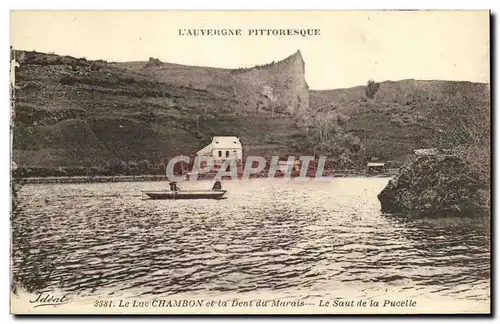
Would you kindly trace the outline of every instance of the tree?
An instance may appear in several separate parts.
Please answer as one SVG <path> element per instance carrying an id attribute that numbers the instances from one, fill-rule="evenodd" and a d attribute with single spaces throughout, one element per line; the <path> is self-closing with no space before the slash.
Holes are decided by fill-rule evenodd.
<path id="1" fill-rule="evenodd" d="M 148 174 L 152 172 L 152 165 L 150 161 L 146 159 L 145 159 L 138 162 L 138 167 L 141 173 L 144 174 Z"/>
<path id="2" fill-rule="evenodd" d="M 140 169 L 139 171 L 138 163 L 135 163 L 137 162 L 130 160 L 127 165 L 127 170 L 129 174 L 134 175 L 140 174 Z"/>
<path id="3" fill-rule="evenodd" d="M 366 97 L 373 100 L 376 94 L 379 90 L 380 86 L 380 84 L 371 79 L 370 80 L 369 79 L 365 88 L 365 93 Z"/>
<path id="4" fill-rule="evenodd" d="M 158 59 L 153 57 L 150 57 L 148 63 L 147 62 L 146 67 L 160 67 L 164 64 Z"/>
<path id="5" fill-rule="evenodd" d="M 303 110 L 299 110 L 297 114 L 297 119 L 296 124 L 304 133 L 304 135 L 307 139 L 309 136 L 309 129 L 311 126 L 311 113 L 307 111 Z"/>

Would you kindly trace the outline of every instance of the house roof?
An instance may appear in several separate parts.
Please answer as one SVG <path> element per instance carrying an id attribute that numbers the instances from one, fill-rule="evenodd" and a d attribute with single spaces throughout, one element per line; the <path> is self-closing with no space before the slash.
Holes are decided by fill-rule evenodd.
<path id="1" fill-rule="evenodd" d="M 219 148 L 225 148 L 229 149 L 236 148 L 240 148 L 241 150 L 241 144 L 237 136 L 217 136 L 212 138 L 212 147 L 216 149 Z"/>
<path id="2" fill-rule="evenodd" d="M 196 154 L 199 155 L 208 155 L 212 153 L 212 144 L 210 144 L 206 146 L 205 147 L 198 151 L 197 152 Z"/>
<path id="3" fill-rule="evenodd" d="M 433 155 L 438 153 L 438 150 L 435 148 L 428 148 L 426 149 L 416 149 L 414 150 L 414 154 L 419 155 Z"/>
<path id="4" fill-rule="evenodd" d="M 195 154 L 199 155 L 210 155 L 214 149 L 241 149 L 242 147 L 238 137 L 234 136 L 217 136 L 212 138 L 212 143 L 206 146 L 200 150 Z"/>
<path id="5" fill-rule="evenodd" d="M 385 165 L 385 163 L 381 163 L 371 162 L 366 164 L 368 165 L 366 166 L 371 167 L 380 167 Z"/>

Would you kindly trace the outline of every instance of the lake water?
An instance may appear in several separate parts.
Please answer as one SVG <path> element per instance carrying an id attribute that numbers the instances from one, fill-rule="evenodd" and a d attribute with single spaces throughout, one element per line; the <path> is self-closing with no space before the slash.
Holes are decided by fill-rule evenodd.
<path id="1" fill-rule="evenodd" d="M 226 296 L 259 295 L 291 297 L 297 298 L 334 296 L 338 298 L 373 298 L 392 292 L 398 296 L 413 298 L 420 296 L 468 300 L 489 300 L 490 276 L 490 236 L 489 219 L 483 217 L 432 219 L 408 219 L 382 214 L 376 196 L 388 182 L 389 178 L 336 178 L 327 182 L 300 182 L 277 179 L 259 179 L 244 181 L 225 181 L 222 186 L 230 191 L 226 200 L 148 200 L 141 196 L 140 190 L 166 188 L 166 182 L 90 184 L 25 185 L 20 190 L 21 210 L 12 220 L 13 241 L 12 268 L 14 279 L 28 291 L 35 292 L 44 289 L 56 289 L 88 296 Z M 212 181 L 180 183 L 181 189 L 211 188 Z"/>

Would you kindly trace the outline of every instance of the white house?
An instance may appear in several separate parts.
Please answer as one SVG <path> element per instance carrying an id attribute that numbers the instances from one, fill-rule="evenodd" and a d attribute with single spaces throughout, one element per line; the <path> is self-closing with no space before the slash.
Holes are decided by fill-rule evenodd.
<path id="1" fill-rule="evenodd" d="M 226 160 L 236 160 L 237 164 L 242 162 L 243 157 L 242 146 L 240 140 L 235 136 L 217 136 L 213 138 L 211 143 L 196 153 L 199 157 L 200 156 L 212 157 L 214 165 L 220 165 Z"/>
<path id="2" fill-rule="evenodd" d="M 413 154 L 421 156 L 424 155 L 436 155 L 438 152 L 439 151 L 435 148 L 430 148 L 426 149 L 415 149 Z"/>
<path id="3" fill-rule="evenodd" d="M 385 164 L 385 163 L 370 162 L 368 163 L 367 164 L 367 172 L 370 173 L 377 173 L 386 172 L 387 170 Z"/>

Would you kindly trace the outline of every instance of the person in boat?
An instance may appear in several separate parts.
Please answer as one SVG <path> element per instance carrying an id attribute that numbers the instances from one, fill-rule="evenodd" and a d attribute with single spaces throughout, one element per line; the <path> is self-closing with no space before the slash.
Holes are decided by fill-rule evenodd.
<path id="1" fill-rule="evenodd" d="M 177 182 L 173 181 L 175 182 L 170 182 L 169 184 L 171 192 L 172 191 L 180 191 L 180 190 L 177 185 Z"/>
<path id="2" fill-rule="evenodd" d="M 222 188 L 221 182 L 220 181 L 216 181 L 213 186 L 212 189 L 213 190 L 221 190 Z"/>

